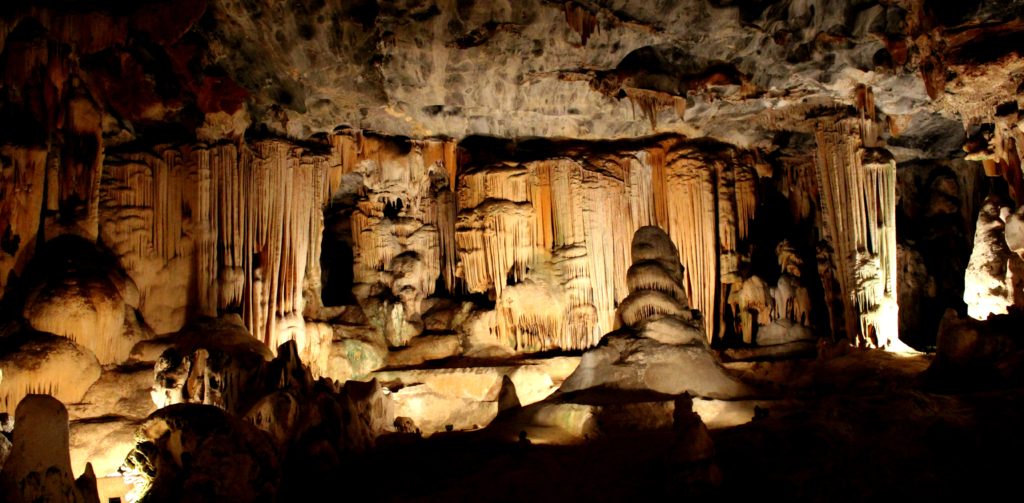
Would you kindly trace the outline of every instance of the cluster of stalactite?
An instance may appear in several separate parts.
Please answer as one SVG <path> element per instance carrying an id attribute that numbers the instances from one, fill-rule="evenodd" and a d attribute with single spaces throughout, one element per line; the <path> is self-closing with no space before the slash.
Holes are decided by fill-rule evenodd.
<path id="1" fill-rule="evenodd" d="M 564 10 L 566 21 L 572 30 L 580 36 L 582 44 L 586 45 L 590 37 L 599 27 L 598 18 L 596 14 L 587 9 L 587 8 L 572 1 L 567 1 L 564 5 Z"/>
<path id="2" fill-rule="evenodd" d="M 842 295 L 846 333 L 858 346 L 888 348 L 898 342 L 898 308 L 896 300 L 896 166 L 890 154 L 875 145 L 871 129 L 865 130 L 857 119 L 821 121 L 816 129 L 817 152 L 815 163 L 821 200 L 824 235 L 831 246 L 840 291 L 831 295 Z"/>
<path id="3" fill-rule="evenodd" d="M 103 176 L 101 222 L 102 236 L 139 287 L 144 319 L 160 333 L 179 329 L 189 314 L 213 316 L 223 312 L 239 312 L 252 333 L 272 345 L 279 341 L 282 321 L 302 315 L 306 270 L 319 260 L 319 238 L 322 227 L 322 206 L 329 196 L 329 156 L 308 155 L 301 149 L 280 141 L 264 141 L 241 147 L 231 144 L 165 150 L 157 154 L 130 154 L 111 159 Z M 167 310 L 176 314 L 168 319 Z"/>
<path id="4" fill-rule="evenodd" d="M 636 109 L 639 108 L 644 117 L 648 119 L 652 129 L 657 129 L 658 114 L 663 110 L 673 110 L 681 120 L 686 112 L 687 103 L 686 98 L 659 91 L 626 86 L 622 88 L 633 109 L 635 115 Z"/>
<path id="5" fill-rule="evenodd" d="M 628 294 L 626 272 L 630 266 L 629 239 L 638 228 L 649 225 L 662 226 L 679 246 L 679 255 L 685 267 L 684 285 L 694 307 L 710 316 L 718 316 L 719 265 L 724 256 L 734 264 L 738 243 L 746 238 L 747 227 L 756 209 L 756 171 L 730 149 L 706 155 L 701 147 L 673 139 L 616 154 L 586 154 L 523 162 L 470 167 L 460 174 L 458 183 L 459 223 L 456 232 L 461 274 L 469 292 L 493 292 L 498 306 L 497 335 L 512 345 L 532 349 L 590 347 L 613 328 L 615 308 Z M 548 302 L 528 302 L 525 297 L 554 299 Z M 715 323 L 708 323 L 707 336 L 711 338 Z"/>
<path id="6" fill-rule="evenodd" d="M 324 208 L 335 204 L 351 204 L 354 293 L 377 328 L 403 333 L 387 340 L 400 346 L 422 331 L 422 304 L 442 284 L 449 294 L 489 293 L 495 301 L 494 333 L 509 346 L 523 351 L 590 348 L 614 328 L 615 310 L 628 293 L 629 239 L 638 228 L 652 224 L 665 230 L 676 244 L 684 270 L 681 283 L 691 307 L 704 313 L 708 341 L 725 330 L 720 321 L 731 295 L 748 279 L 740 266 L 748 258 L 750 227 L 758 208 L 759 172 L 766 169 L 754 156 L 719 143 L 668 137 L 606 150 L 568 148 L 528 160 L 475 164 L 468 154 L 460 167 L 454 141 L 385 138 L 347 130 L 332 135 L 319 147 L 303 147 L 277 140 L 167 148 L 149 152 L 107 154 L 97 176 L 98 233 L 138 287 L 141 316 L 157 334 L 175 332 L 194 316 L 237 312 L 255 335 L 274 347 L 283 340 L 302 338 L 310 300 L 318 297 Z M 38 191 L 19 189 L 0 206 L 13 235 L 28 234 L 45 202 L 21 200 Z M 863 230 L 865 247 L 888 268 L 891 261 L 888 213 L 867 205 L 858 230 L 878 219 L 883 230 Z M 865 185 L 857 195 L 883 209 L 891 205 L 892 182 L 884 163 L 867 163 L 860 177 Z M 44 183 L 47 151 L 10 157 L 15 169 L 3 172 L 16 178 L 7 187 L 30 187 Z M 794 168 L 783 177 L 796 215 L 811 216 L 813 201 L 795 195 L 831 186 L 811 184 L 809 173 Z M 859 300 L 869 312 L 889 290 L 861 293 Z M 870 283 L 870 278 L 848 275 L 851 285 Z M 353 197 L 342 203 L 337 194 L 348 191 Z M 838 204 L 832 198 L 822 201 L 827 208 Z"/>
<path id="7" fill-rule="evenodd" d="M 47 166 L 47 149 L 5 145 L 0 150 L 0 293 L 1 297 L 6 289 L 10 274 L 20 274 L 24 269 L 33 252 L 36 233 L 39 227 Z"/>
<path id="8" fill-rule="evenodd" d="M 141 290 L 143 315 L 159 334 L 179 329 L 190 314 L 213 315 L 224 312 L 239 312 L 249 329 L 273 347 L 282 340 L 301 336 L 304 292 L 319 290 L 319 259 L 324 207 L 341 188 L 346 175 L 359 174 L 360 197 L 352 217 L 352 231 L 357 253 L 353 267 L 356 282 L 385 286 L 401 297 L 401 291 L 413 291 L 410 304 L 432 294 L 439 275 L 455 290 L 455 205 L 452 193 L 447 189 L 454 174 L 454 143 L 437 140 L 411 142 L 402 153 L 394 141 L 347 132 L 330 137 L 330 151 L 314 153 L 282 141 L 263 141 L 245 146 L 230 144 L 165 150 L 157 154 L 126 154 L 108 160 L 102 188 L 102 225 L 104 242 L 111 246 Z M 407 305 L 405 313 L 417 312 L 416 305 Z"/>
<path id="9" fill-rule="evenodd" d="M 353 272 L 359 298 L 380 294 L 376 291 L 382 286 L 397 300 L 393 305 L 401 304 L 402 318 L 415 320 L 421 313 L 421 301 L 434 293 L 437 280 L 441 276 L 449 292 L 456 291 L 456 221 L 454 196 L 450 189 L 455 175 L 455 143 L 449 140 L 397 140 L 366 136 L 357 132 L 333 137 L 334 152 L 340 152 L 340 176 L 359 174 L 361 179 L 362 194 L 352 215 L 352 230 L 355 260 Z"/>

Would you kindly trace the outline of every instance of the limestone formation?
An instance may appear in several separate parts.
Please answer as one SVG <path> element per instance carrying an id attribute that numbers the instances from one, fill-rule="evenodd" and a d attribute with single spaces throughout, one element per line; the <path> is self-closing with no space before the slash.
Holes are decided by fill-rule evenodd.
<path id="1" fill-rule="evenodd" d="M 650 287 L 632 290 L 617 314 L 624 328 L 606 335 L 598 346 L 585 353 L 579 366 L 560 388 L 560 392 L 567 393 L 596 389 L 646 391 L 669 395 L 688 393 L 699 396 L 719 398 L 734 398 L 751 392 L 744 384 L 727 373 L 709 347 L 705 338 L 700 313 L 684 309 L 685 299 L 675 299 L 665 295 L 651 296 L 651 292 L 659 292 Z M 674 246 L 665 233 L 656 227 L 643 227 L 636 232 L 632 242 L 633 266 L 655 264 L 661 269 L 662 281 L 649 281 L 654 288 L 682 272 Z"/>
<path id="2" fill-rule="evenodd" d="M 60 401 L 50 396 L 31 394 L 21 400 L 15 413 L 15 428 L 13 434 L 13 445 L 0 473 L 0 496 L 11 503 L 45 501 L 76 503 L 90 503 L 98 501 L 95 477 L 90 467 L 86 469 L 86 473 L 76 481 L 72 472 L 68 448 L 69 436 L 67 411 Z"/>
<path id="3" fill-rule="evenodd" d="M 175 404 L 160 410 L 149 417 L 139 430 L 136 444 L 126 458 L 121 469 L 127 482 L 133 486 L 129 501 L 218 501 L 228 498 L 237 501 L 257 501 L 274 494 L 280 477 L 279 460 L 268 437 L 260 430 L 214 406 L 197 404 Z"/>
<path id="4" fill-rule="evenodd" d="M 925 499 L 997 487 L 1007 472 L 983 446 L 996 437 L 1009 453 L 1023 448 L 1007 426 L 1024 418 L 1016 399 L 999 403 L 1000 418 L 984 413 L 998 393 L 1018 394 L 1024 359 L 1013 331 L 1024 310 L 1024 0 L 904 0 L 517 0 L 513 2 L 409 0 L 285 2 L 265 0 L 10 1 L 0 7 L 0 457 L 12 452 L 0 486 L 20 499 L 58 490 L 62 498 L 222 501 L 315 500 L 331 494 L 382 499 L 628 500 L 643 492 L 656 499 L 754 500 L 766 488 L 820 500 L 876 498 L 897 486 Z M 61 457 L 52 486 L 17 466 L 38 453 L 2 419 L 20 403 L 55 412 L 45 421 L 19 421 L 18 431 L 59 430 Z M 692 412 L 717 408 L 755 423 L 711 437 Z M 126 471 L 139 488 L 128 498 L 116 468 L 129 451 Z M 951 472 L 948 451 L 978 462 Z M 937 353 L 921 388 L 916 375 L 930 357 L 909 349 Z M 713 460 L 725 454 L 730 472 L 720 478 Z M 904 436 L 907 418 L 931 417 Z M 943 451 L 949 438 L 978 439 Z M 582 443 L 566 450 L 539 447 L 548 443 Z M 952 395 L 936 398 L 929 386 L 948 387 Z M 999 392 L 958 396 L 981 385 Z M 891 470 L 896 459 L 916 470 Z"/>
<path id="5" fill-rule="evenodd" d="M 0 335 L 0 400 L 0 411 L 13 412 L 18 403 L 27 395 L 40 393 L 52 395 L 64 403 L 75 403 L 81 400 L 89 388 L 100 376 L 101 368 L 94 355 L 87 349 L 66 338 L 15 327 L 11 332 Z"/>
<path id="6" fill-rule="evenodd" d="M 973 318 L 983 320 L 994 314 L 1006 314 L 1011 306 L 1021 306 L 1024 301 L 1022 290 L 1017 284 L 1024 275 L 1024 263 L 1021 258 L 1010 250 L 1004 235 L 1005 219 L 1010 214 L 1010 209 L 1002 204 L 996 196 L 990 196 L 985 201 L 979 214 L 974 239 L 974 246 L 965 274 L 964 292 L 963 298 L 968 307 L 968 314 Z"/>
<path id="7" fill-rule="evenodd" d="M 896 301 L 896 277 L 897 253 L 895 212 L 896 204 L 896 166 L 891 154 L 876 146 L 877 139 L 871 121 L 841 121 L 821 124 L 816 131 L 817 153 L 815 160 L 822 202 L 825 235 L 832 246 L 838 281 L 843 297 L 844 316 L 848 337 L 859 346 L 899 349 L 904 345 L 898 340 L 898 307 Z"/>
<path id="8" fill-rule="evenodd" d="M 37 330 L 67 337 L 93 352 L 101 364 L 121 363 L 127 359 L 133 346 L 149 335 L 147 329 L 138 327 L 135 309 L 139 303 L 139 294 L 133 282 L 121 272 L 98 250 L 88 242 L 73 236 L 62 236 L 47 243 L 32 266 L 29 278 L 29 291 L 22 314 L 30 325 Z"/>
<path id="9" fill-rule="evenodd" d="M 232 412 L 241 413 L 262 395 L 262 368 L 271 357 L 269 349 L 251 336 L 238 321 L 227 318 L 198 323 L 173 337 L 169 347 L 161 353 L 156 363 L 153 381 L 152 398 L 158 409 L 177 403 L 199 403 L 218 406 Z"/>

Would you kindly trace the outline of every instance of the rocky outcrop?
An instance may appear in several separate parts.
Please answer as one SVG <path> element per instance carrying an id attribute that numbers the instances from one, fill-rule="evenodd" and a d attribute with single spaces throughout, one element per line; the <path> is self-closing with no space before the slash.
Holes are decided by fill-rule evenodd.
<path id="1" fill-rule="evenodd" d="M 122 468 L 126 481 L 134 487 L 128 498 L 143 501 L 163 502 L 178 501 L 217 501 L 227 498 L 237 501 L 257 501 L 275 494 L 280 478 L 280 461 L 269 438 L 260 430 L 214 406 L 197 404 L 177 404 L 162 409 L 150 416 L 139 430 L 137 443 L 124 461 Z"/>

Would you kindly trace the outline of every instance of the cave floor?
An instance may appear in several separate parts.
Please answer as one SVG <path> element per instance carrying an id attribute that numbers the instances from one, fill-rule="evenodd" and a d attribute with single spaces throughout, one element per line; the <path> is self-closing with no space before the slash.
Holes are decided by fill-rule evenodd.
<path id="1" fill-rule="evenodd" d="M 521 442 L 496 432 L 516 429 L 515 410 L 481 431 L 440 434 L 424 439 L 409 434 L 382 438 L 377 450 L 352 460 L 344 473 L 328 474 L 306 468 L 316 463 L 300 463 L 291 469 L 303 472 L 292 479 L 313 491 L 327 490 L 327 494 L 363 494 L 387 501 L 617 501 L 685 497 L 701 500 L 737 500 L 840 501 L 972 498 L 998 495 L 1013 487 L 1022 464 L 1017 455 L 1024 447 L 1024 388 L 957 391 L 951 394 L 930 389 L 922 376 L 930 361 L 929 355 L 901 356 L 872 351 L 854 351 L 832 358 L 729 364 L 730 369 L 761 390 L 759 416 L 747 424 L 710 430 L 716 449 L 715 466 L 677 461 L 687 449 L 668 427 L 636 431 L 618 429 L 568 446 Z M 624 393 L 617 398 L 626 403 L 632 399 Z"/>

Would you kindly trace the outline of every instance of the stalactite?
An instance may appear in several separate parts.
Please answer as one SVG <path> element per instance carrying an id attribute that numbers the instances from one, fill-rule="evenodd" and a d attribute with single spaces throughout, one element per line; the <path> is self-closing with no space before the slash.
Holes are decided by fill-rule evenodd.
<path id="1" fill-rule="evenodd" d="M 896 183 L 895 164 L 883 150 L 862 148 L 859 129 L 849 121 L 821 122 L 816 131 L 817 146 L 816 167 L 826 236 L 833 248 L 840 290 L 851 294 L 843 297 L 847 333 L 858 345 L 887 348 L 898 345 L 896 315 L 896 291 L 895 187 Z"/>
<path id="2" fill-rule="evenodd" d="M 738 240 L 746 240 L 749 234 L 749 229 L 750 223 L 755 219 L 758 204 L 757 197 L 757 191 L 758 177 L 757 173 L 754 169 L 747 166 L 737 165 L 735 168 L 735 189 L 736 211 Z"/>
<path id="3" fill-rule="evenodd" d="M 666 162 L 667 190 L 675 196 L 668 200 L 669 234 L 678 247 L 685 270 L 684 285 L 692 305 L 710 318 L 716 314 L 715 296 L 718 286 L 718 217 L 716 213 L 716 185 L 714 168 L 688 156 L 690 152 L 684 150 L 671 153 Z M 713 335 L 714 323 L 707 323 L 705 328 L 709 341 Z"/>
<path id="4" fill-rule="evenodd" d="M 635 114 L 636 108 L 639 108 L 644 117 L 649 120 L 652 130 L 657 130 L 657 124 L 658 114 L 664 109 L 674 110 L 679 118 L 682 119 L 686 111 L 686 98 L 663 92 L 626 86 L 622 88 L 631 104 Z"/>
<path id="5" fill-rule="evenodd" d="M 102 111 L 83 87 L 77 85 L 72 87 L 63 117 L 63 133 L 59 151 L 59 175 L 56 179 L 57 184 L 47 188 L 57 192 L 57 217 L 46 226 L 47 238 L 70 232 L 94 240 L 98 237 L 99 215 L 99 193 L 104 155 L 103 140 Z"/>
<path id="6" fill-rule="evenodd" d="M 582 45 L 586 45 L 591 35 L 598 30 L 599 26 L 597 15 L 586 8 L 572 1 L 567 1 L 564 5 L 564 10 L 566 21 L 570 27 L 580 36 Z"/>

